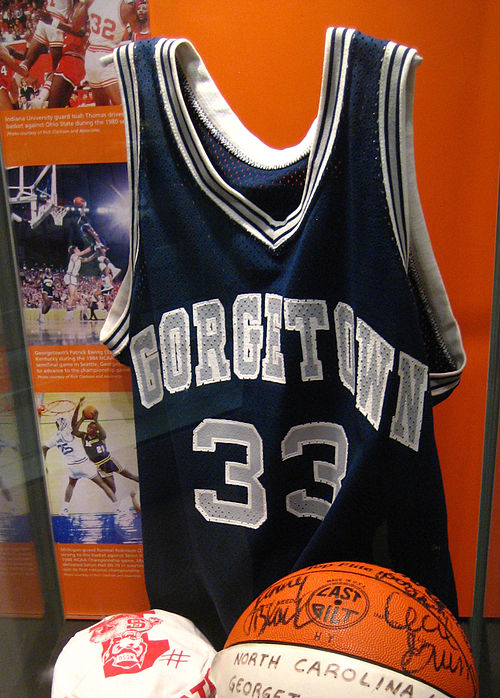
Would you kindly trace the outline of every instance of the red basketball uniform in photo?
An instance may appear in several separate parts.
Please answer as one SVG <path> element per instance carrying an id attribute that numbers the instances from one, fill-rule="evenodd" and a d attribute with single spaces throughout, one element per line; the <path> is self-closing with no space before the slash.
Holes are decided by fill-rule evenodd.
<path id="1" fill-rule="evenodd" d="M 80 37 L 66 34 L 63 47 L 63 54 L 58 64 L 55 74 L 62 76 L 76 87 L 82 82 L 85 76 L 85 67 L 84 63 L 85 53 L 88 41 L 88 36 Z"/>
<path id="2" fill-rule="evenodd" d="M 0 62 L 0 89 L 4 89 L 8 92 L 10 91 L 14 75 L 14 71 L 6 65 Z"/>

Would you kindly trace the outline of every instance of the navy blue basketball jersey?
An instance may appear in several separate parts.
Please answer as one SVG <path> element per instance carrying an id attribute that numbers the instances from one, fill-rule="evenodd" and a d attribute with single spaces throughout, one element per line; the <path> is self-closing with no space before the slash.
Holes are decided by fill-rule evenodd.
<path id="1" fill-rule="evenodd" d="M 456 612 L 456 595 L 448 549 L 445 501 L 434 436 L 432 406 L 457 386 L 465 361 L 461 339 L 429 241 L 416 186 L 412 134 L 413 79 L 419 57 L 414 50 L 348 29 L 331 29 L 327 34 L 318 116 L 301 144 L 281 150 L 270 148 L 246 129 L 221 95 L 192 45 L 186 40 L 154 39 L 120 47 L 114 55 L 122 86 L 127 135 L 132 224 L 129 268 L 100 336 L 115 356 L 132 367 L 141 496 L 146 583 L 152 606 L 188 616 L 219 647 L 244 607 L 265 587 L 290 571 L 323 561 L 348 560 L 383 563 L 424 584 Z"/>
<path id="2" fill-rule="evenodd" d="M 41 281 L 41 292 L 52 298 L 54 294 L 54 280 L 51 274 L 44 274 Z"/>

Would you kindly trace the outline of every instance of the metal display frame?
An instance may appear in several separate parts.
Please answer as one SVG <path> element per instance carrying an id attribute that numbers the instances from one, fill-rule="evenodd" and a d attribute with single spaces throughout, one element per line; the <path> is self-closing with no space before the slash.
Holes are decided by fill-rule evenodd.
<path id="1" fill-rule="evenodd" d="M 491 315 L 490 340 L 486 405 L 480 502 L 477 541 L 476 562 L 471 630 L 471 646 L 475 660 L 480 672 L 480 680 L 486 670 L 486 658 L 483 651 L 486 644 L 484 614 L 487 580 L 493 500 L 498 450 L 498 443 L 500 418 L 500 248 L 500 176 L 498 198 L 494 270 Z"/>

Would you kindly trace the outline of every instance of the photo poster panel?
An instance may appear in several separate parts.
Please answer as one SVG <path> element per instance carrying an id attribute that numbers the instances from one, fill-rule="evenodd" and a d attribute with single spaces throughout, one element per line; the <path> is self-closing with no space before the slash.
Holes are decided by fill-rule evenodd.
<path id="1" fill-rule="evenodd" d="M 124 122 L 114 64 L 99 61 L 120 42 L 148 37 L 148 3 L 136 2 L 126 22 L 120 12 L 120 2 L 97 3 L 84 20 L 85 33 L 78 33 L 66 0 L 39 2 L 18 0 L 4 3 L 0 36 L 0 133 L 17 256 L 26 341 L 28 348 L 64 611 L 67 618 L 98 618 L 109 614 L 149 609 L 144 580 L 140 505 L 130 369 L 119 363 L 99 341 L 100 330 L 120 286 L 128 261 L 129 233 L 129 200 Z"/>

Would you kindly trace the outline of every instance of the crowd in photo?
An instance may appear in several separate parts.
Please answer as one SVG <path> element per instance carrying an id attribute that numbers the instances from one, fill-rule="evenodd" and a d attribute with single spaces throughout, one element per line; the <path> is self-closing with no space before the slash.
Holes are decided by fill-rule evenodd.
<path id="1" fill-rule="evenodd" d="M 23 267 L 20 274 L 22 299 L 23 307 L 30 309 L 42 309 L 44 302 L 44 280 L 49 276 L 52 280 L 52 289 L 50 309 L 61 309 L 67 311 L 73 311 L 73 317 L 82 321 L 91 320 L 103 320 L 112 304 L 121 283 L 116 281 L 111 288 L 104 290 L 104 285 L 101 277 L 92 275 L 80 275 L 78 282 L 76 305 L 72 306 L 67 285 L 65 281 L 66 269 L 54 269 L 48 266 L 34 267 Z"/>
<path id="2" fill-rule="evenodd" d="M 2 42 L 6 44 L 22 40 L 28 41 L 33 36 L 36 23 L 36 16 L 37 10 L 43 6 L 42 2 L 34 0 L 4 0 L 0 3 L 1 11 L 1 24 Z"/>

